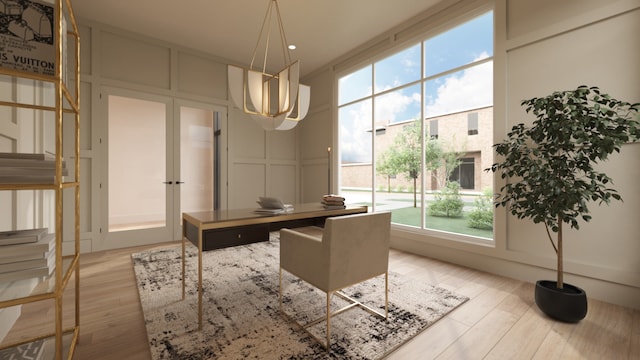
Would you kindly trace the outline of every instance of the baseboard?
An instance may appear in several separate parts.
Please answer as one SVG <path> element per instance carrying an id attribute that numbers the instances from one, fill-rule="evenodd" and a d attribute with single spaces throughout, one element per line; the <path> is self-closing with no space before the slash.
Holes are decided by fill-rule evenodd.
<path id="1" fill-rule="evenodd" d="M 474 269 L 531 283 L 544 279 L 555 279 L 555 271 L 502 258 L 494 257 L 474 252 L 465 251 L 457 248 L 436 245 L 419 240 L 400 237 L 393 237 L 391 243 L 392 248 L 439 260 Z M 588 298 L 595 299 L 633 309 L 640 310 L 640 288 L 575 274 L 565 274 L 565 281 L 586 290 Z"/>

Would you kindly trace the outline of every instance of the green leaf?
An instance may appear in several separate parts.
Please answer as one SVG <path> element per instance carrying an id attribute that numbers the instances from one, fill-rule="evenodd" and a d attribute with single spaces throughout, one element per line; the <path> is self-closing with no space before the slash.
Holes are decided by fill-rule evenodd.
<path id="1" fill-rule="evenodd" d="M 503 141 L 494 145 L 495 152 L 504 158 L 485 170 L 500 173 L 501 178 L 506 179 L 507 183 L 496 197 L 495 206 L 505 206 L 512 215 L 522 219 L 527 218 L 536 223 L 544 222 L 555 233 L 561 228 L 557 216 L 561 214 L 561 221 L 579 230 L 579 221 L 591 221 L 588 206 L 591 202 L 609 203 L 612 199 L 621 201 L 622 197 L 614 189 L 607 187 L 612 181 L 607 175 L 594 170 L 594 165 L 605 160 L 614 152 L 619 152 L 623 144 L 631 140 L 637 141 L 640 131 L 638 112 L 640 103 L 632 104 L 612 98 L 595 87 L 581 86 L 574 90 L 554 92 L 548 96 L 521 101 L 526 113 L 531 113 L 536 117 L 529 127 L 521 123 L 514 125 Z"/>

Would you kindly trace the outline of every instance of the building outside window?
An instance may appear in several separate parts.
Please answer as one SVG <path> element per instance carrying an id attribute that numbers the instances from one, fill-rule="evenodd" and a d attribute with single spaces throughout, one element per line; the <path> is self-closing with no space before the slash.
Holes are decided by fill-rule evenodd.
<path id="1" fill-rule="evenodd" d="M 340 192 L 347 198 L 347 202 L 370 205 L 374 211 L 391 209 L 393 224 L 421 231 L 444 231 L 472 238 L 493 239 L 492 231 L 469 228 L 466 224 L 465 216 L 474 209 L 474 202 L 486 189 L 493 189 L 493 176 L 481 170 L 491 165 L 493 138 L 493 12 L 487 13 L 454 25 L 445 31 L 340 77 L 337 81 L 340 164 Z M 460 217 L 444 218 L 435 211 L 443 202 L 453 198 L 461 205 Z"/>

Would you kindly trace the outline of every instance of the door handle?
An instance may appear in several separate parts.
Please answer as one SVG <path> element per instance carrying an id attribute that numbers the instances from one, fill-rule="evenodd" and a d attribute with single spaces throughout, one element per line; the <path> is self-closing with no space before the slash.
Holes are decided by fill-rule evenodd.
<path id="1" fill-rule="evenodd" d="M 182 184 L 185 182 L 181 181 L 176 181 L 176 184 L 180 185 L 178 184 Z"/>
<path id="2" fill-rule="evenodd" d="M 167 181 L 163 182 L 163 184 L 173 184 L 173 182 L 171 181 Z"/>

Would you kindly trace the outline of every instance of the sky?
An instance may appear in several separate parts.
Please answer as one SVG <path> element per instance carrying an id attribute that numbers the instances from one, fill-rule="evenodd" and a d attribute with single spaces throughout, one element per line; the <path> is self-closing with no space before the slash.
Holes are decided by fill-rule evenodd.
<path id="1" fill-rule="evenodd" d="M 344 163 L 355 162 L 371 162 L 371 139 L 372 115 L 376 123 L 387 122 L 393 123 L 419 119 L 421 115 L 421 86 L 425 86 L 425 118 L 487 106 L 493 104 L 493 63 L 491 59 L 493 55 L 493 14 L 490 12 L 424 41 L 425 76 L 426 82 L 419 81 L 421 77 L 421 44 L 418 43 L 387 58 L 378 61 L 340 79 L 339 84 L 339 105 L 345 104 L 367 97 L 366 99 L 341 107 L 339 111 L 341 159 Z M 397 88 L 412 83 L 412 85 Z"/>

